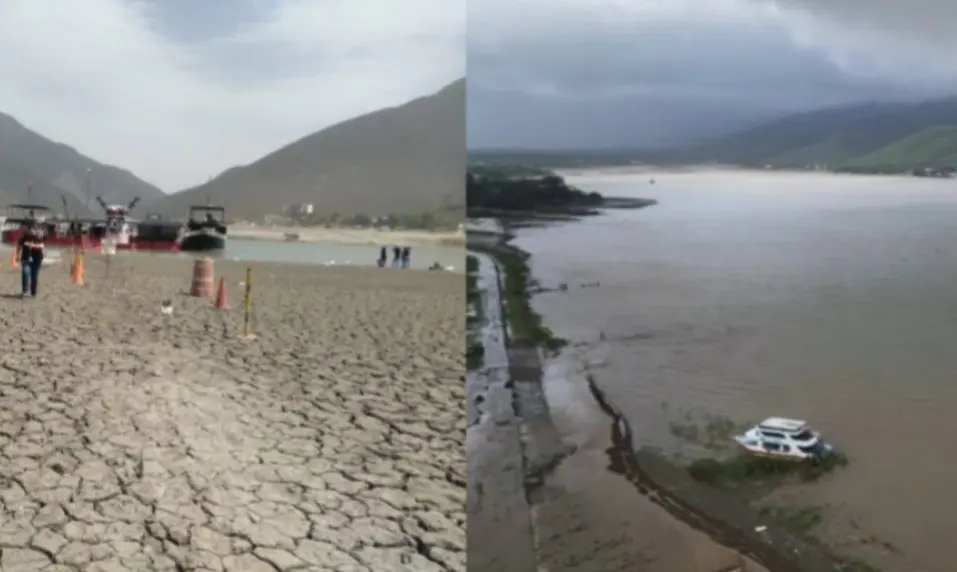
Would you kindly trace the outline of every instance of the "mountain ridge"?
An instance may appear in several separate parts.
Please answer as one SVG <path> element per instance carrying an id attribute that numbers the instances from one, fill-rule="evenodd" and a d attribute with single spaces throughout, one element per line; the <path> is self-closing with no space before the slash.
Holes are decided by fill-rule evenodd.
<path id="1" fill-rule="evenodd" d="M 945 128 L 957 125 L 957 96 L 907 103 L 863 102 L 791 114 L 724 136 L 706 138 L 690 144 L 666 149 L 618 149 L 566 152 L 535 150 L 470 150 L 470 160 L 500 163 L 511 160 L 544 167 L 622 165 L 626 164 L 673 165 L 695 165 L 717 163 L 747 167 L 798 168 L 823 168 L 831 170 L 871 172 L 904 172 L 924 169 L 957 170 L 957 157 L 948 152 L 951 146 L 957 147 L 957 131 Z"/>
<path id="2" fill-rule="evenodd" d="M 72 215 L 86 216 L 101 213 L 94 197 L 98 195 L 108 202 L 127 203 L 138 195 L 145 203 L 165 195 L 158 187 L 138 177 L 128 169 L 97 161 L 65 143 L 53 140 L 31 129 L 12 115 L 0 112 L 0 189 L 4 193 L 1 200 L 5 203 L 38 203 L 60 211 L 64 197 Z"/>
<path id="3" fill-rule="evenodd" d="M 269 214 L 280 214 L 284 206 L 305 203 L 314 204 L 316 209 L 331 213 L 408 214 L 441 209 L 450 204 L 464 204 L 464 183 L 462 175 L 465 169 L 465 81 L 462 77 L 430 95 L 421 96 L 404 103 L 348 119 L 297 139 L 246 165 L 234 166 L 207 182 L 160 198 L 147 206 L 151 211 L 170 216 L 182 215 L 190 206 L 206 204 L 207 200 L 225 208 L 231 217 L 257 219 Z"/>

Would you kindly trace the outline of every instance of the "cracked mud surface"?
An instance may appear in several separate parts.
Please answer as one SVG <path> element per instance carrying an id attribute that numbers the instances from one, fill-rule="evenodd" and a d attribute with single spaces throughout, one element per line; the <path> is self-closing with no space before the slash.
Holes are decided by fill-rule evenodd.
<path id="1" fill-rule="evenodd" d="M 0 299 L 0 567 L 4 572 L 162 570 L 267 572 L 301 570 L 384 571 L 465 571 L 464 356 L 464 278 L 444 273 L 254 264 L 254 341 L 241 341 L 242 310 L 216 311 L 210 302 L 180 295 L 189 287 L 191 260 L 143 256 L 117 258 L 111 270 L 114 287 L 107 286 L 102 261 L 88 258 L 86 288 L 69 285 L 66 265 L 44 267 L 39 300 Z M 243 264 L 216 261 L 217 275 L 225 275 L 232 307 L 241 308 Z M 13 293 L 20 277 L 5 267 L 0 273 L 0 288 Z M 173 316 L 160 315 L 163 299 L 173 300 Z"/>

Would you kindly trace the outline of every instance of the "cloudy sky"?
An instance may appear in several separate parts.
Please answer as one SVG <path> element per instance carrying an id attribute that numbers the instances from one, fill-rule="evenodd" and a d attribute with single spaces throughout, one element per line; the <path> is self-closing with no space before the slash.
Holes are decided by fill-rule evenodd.
<path id="1" fill-rule="evenodd" d="M 126 168 L 169 192 L 196 184 L 234 165 L 246 163 L 327 125 L 433 92 L 464 74 L 465 0 L 0 0 L 0 109 L 41 134 L 67 144 L 96 160 Z"/>
<path id="2" fill-rule="evenodd" d="M 471 147 L 578 147 L 606 145 L 666 145 L 699 135 L 731 130 L 788 112 L 856 101 L 897 100 L 957 94 L 957 33 L 957 2 L 946 0 L 613 0 L 472 0 L 468 13 L 469 139 Z"/>

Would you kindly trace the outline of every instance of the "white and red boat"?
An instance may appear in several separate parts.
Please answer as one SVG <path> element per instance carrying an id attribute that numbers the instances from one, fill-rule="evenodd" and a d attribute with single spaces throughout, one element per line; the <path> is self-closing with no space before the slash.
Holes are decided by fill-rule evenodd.
<path id="1" fill-rule="evenodd" d="M 51 247 L 73 247 L 87 249 L 102 249 L 105 240 L 120 250 L 179 251 L 180 239 L 184 231 L 182 223 L 154 218 L 138 221 L 129 217 L 129 212 L 139 200 L 134 200 L 128 206 L 106 204 L 98 197 L 96 198 L 106 213 L 105 219 L 70 219 L 51 216 L 51 208 L 42 205 L 28 204 L 7 205 L 8 214 L 0 233 L 3 244 L 14 245 L 18 243 L 27 225 L 36 223 L 45 231 L 45 243 Z"/>

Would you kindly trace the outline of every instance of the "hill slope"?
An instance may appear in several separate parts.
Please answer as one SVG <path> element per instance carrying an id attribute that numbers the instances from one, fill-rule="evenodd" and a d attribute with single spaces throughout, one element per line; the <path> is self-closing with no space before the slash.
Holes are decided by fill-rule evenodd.
<path id="1" fill-rule="evenodd" d="M 911 169 L 928 167 L 932 168 L 957 167 L 957 125 L 950 125 L 925 130 L 890 144 L 863 156 L 847 162 L 844 167 L 850 169 L 866 171 L 879 170 L 890 172 L 911 170 Z"/>
<path id="2" fill-rule="evenodd" d="M 777 167 L 797 167 L 812 164 L 821 164 L 836 167 L 857 164 L 859 158 L 872 154 L 884 147 L 928 129 L 957 124 L 957 97 L 918 103 L 870 104 L 851 105 L 792 115 L 733 135 L 708 141 L 681 149 L 672 150 L 671 160 L 675 162 L 694 162 L 717 161 L 723 163 L 756 166 L 771 164 Z M 924 160 L 923 155 L 912 155 L 902 162 L 895 159 L 890 162 L 904 170 L 915 167 Z M 877 164 L 871 160 L 867 163 L 877 168 Z"/>
<path id="3" fill-rule="evenodd" d="M 281 213 L 284 205 L 312 203 L 317 211 L 342 214 L 359 213 L 368 215 L 417 213 L 436 210 L 449 205 L 464 205 L 465 137 L 465 79 L 457 81 L 432 95 L 345 121 L 298 140 L 249 165 L 232 168 L 205 184 L 163 198 L 148 206 L 151 211 L 171 216 L 181 217 L 191 205 L 203 205 L 208 201 L 225 207 L 231 218 L 251 219 Z"/>
<path id="4" fill-rule="evenodd" d="M 127 203 L 139 195 L 144 203 L 165 196 L 160 189 L 138 178 L 129 171 L 100 163 L 63 144 L 48 139 L 28 129 L 11 116 L 0 113 L 0 200 L 5 204 L 30 201 L 42 204 L 60 210 L 62 203 L 61 194 L 66 197 L 72 214 L 102 214 L 93 197 L 98 194 L 108 202 Z M 33 186 L 32 199 L 28 192 L 28 186 Z M 92 197 L 86 195 L 87 181 Z"/>

